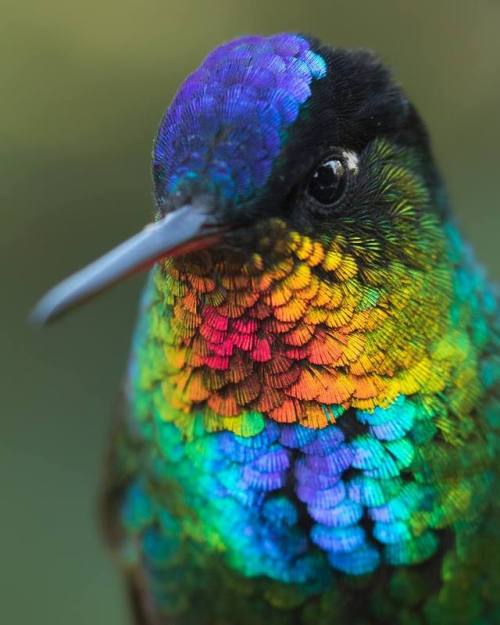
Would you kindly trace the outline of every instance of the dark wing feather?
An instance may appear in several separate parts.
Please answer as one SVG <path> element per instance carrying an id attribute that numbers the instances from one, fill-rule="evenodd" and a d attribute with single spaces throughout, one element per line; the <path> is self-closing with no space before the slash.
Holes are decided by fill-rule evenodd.
<path id="1" fill-rule="evenodd" d="M 137 474 L 140 460 L 141 445 L 138 441 L 133 439 L 126 425 L 127 404 L 123 390 L 120 394 L 112 425 L 104 466 L 104 472 L 99 497 L 99 515 L 102 534 L 123 573 L 126 591 L 128 598 L 134 625 L 167 625 L 166 621 L 161 621 L 155 612 L 152 600 L 148 591 L 144 572 L 141 565 L 137 564 L 132 567 L 125 567 L 120 556 L 120 552 L 126 540 L 131 540 L 126 535 L 120 519 L 120 510 L 127 487 Z"/>

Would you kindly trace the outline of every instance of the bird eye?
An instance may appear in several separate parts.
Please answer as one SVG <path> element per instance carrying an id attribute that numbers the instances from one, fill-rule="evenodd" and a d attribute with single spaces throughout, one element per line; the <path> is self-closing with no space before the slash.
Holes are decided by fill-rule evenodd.
<path id="1" fill-rule="evenodd" d="M 328 157 L 321 162 L 316 168 L 311 175 L 306 188 L 307 194 L 317 202 L 323 205 L 330 205 L 336 202 L 341 196 L 346 186 L 347 170 L 346 166 L 342 160 L 337 157 Z"/>

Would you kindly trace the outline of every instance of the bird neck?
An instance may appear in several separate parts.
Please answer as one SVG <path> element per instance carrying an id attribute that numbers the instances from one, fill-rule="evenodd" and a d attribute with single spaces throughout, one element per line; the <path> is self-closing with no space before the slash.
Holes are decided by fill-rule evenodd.
<path id="1" fill-rule="evenodd" d="M 350 407 L 368 411 L 390 405 L 398 396 L 420 392 L 431 395 L 443 391 L 454 375 L 453 359 L 465 360 L 457 341 L 457 332 L 465 332 L 461 315 L 452 315 L 454 299 L 454 268 L 448 239 L 428 255 L 428 267 L 408 267 L 395 259 L 378 267 L 365 268 L 342 237 L 325 241 L 290 231 L 281 223 L 282 237 L 270 237 L 280 249 L 272 262 L 265 262 L 263 253 L 255 252 L 244 264 L 218 260 L 207 252 L 165 261 L 154 269 L 133 358 L 137 375 L 132 376 L 135 394 L 157 392 L 156 404 L 166 420 L 173 421 L 184 431 L 190 431 L 198 416 L 209 431 L 228 430 L 247 437 L 259 431 L 267 418 L 282 423 L 298 422 L 310 428 L 325 428 Z"/>

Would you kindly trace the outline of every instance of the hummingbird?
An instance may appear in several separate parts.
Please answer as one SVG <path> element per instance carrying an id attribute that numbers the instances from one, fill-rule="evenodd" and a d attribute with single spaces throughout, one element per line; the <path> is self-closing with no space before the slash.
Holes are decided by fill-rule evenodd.
<path id="1" fill-rule="evenodd" d="M 105 534 L 124 577 L 136 625 L 348 625 L 491 625 L 500 623 L 500 517 L 498 511 L 498 465 L 500 410 L 499 297 L 456 225 L 423 120 L 387 68 L 373 52 L 329 47 L 310 35 L 286 33 L 269 36 L 245 36 L 217 47 L 183 83 L 161 121 L 153 148 L 154 220 L 146 228 L 49 292 L 34 310 L 34 320 L 44 324 L 136 270 L 149 268 L 123 389 L 123 407 L 113 428 L 101 502 Z"/>

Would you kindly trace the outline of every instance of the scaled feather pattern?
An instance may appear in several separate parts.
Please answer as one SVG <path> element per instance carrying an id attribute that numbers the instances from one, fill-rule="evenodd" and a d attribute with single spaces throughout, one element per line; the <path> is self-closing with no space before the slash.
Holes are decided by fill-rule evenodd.
<path id="1" fill-rule="evenodd" d="M 128 415 L 120 432 L 112 467 L 125 485 L 118 512 L 124 566 L 140 575 L 151 602 L 169 623 L 273 624 L 298 623 L 399 623 L 403 625 L 496 623 L 493 559 L 499 556 L 492 490 L 496 482 L 499 414 L 498 299 L 430 185 L 418 147 L 400 144 L 388 135 L 373 139 L 360 155 L 358 169 L 379 190 L 372 197 L 387 209 L 360 205 L 360 214 L 314 229 L 272 212 L 256 221 L 251 249 L 205 250 L 156 263 L 145 291 L 127 381 Z M 240 38 L 215 50 L 184 83 L 162 122 L 155 146 L 154 169 L 158 202 L 193 191 L 220 194 L 220 202 L 260 200 L 266 208 L 265 190 L 286 147 L 294 142 L 293 125 L 310 115 L 315 86 L 336 69 L 315 44 L 300 35 Z"/>

